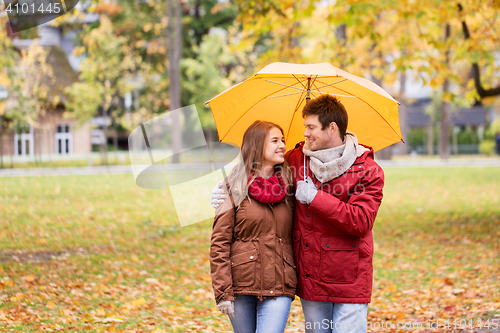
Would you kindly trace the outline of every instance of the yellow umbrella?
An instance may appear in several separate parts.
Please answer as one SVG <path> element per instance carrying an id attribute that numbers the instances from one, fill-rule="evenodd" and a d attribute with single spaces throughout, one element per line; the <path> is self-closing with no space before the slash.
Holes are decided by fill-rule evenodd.
<path id="1" fill-rule="evenodd" d="M 370 146 L 376 151 L 398 142 L 403 141 L 400 128 L 398 110 L 400 104 L 378 85 L 366 79 L 348 73 L 327 63 L 309 64 L 295 64 L 278 62 L 270 64 L 248 79 L 224 91 L 206 103 L 210 105 L 221 142 L 232 143 L 240 147 L 245 130 L 256 120 L 263 120 L 277 123 L 283 128 L 286 141 L 287 150 L 293 148 L 298 142 L 303 141 L 304 126 L 301 111 L 307 100 L 325 94 L 333 95 L 340 99 L 349 114 L 348 130 L 356 134 L 360 143 Z"/>

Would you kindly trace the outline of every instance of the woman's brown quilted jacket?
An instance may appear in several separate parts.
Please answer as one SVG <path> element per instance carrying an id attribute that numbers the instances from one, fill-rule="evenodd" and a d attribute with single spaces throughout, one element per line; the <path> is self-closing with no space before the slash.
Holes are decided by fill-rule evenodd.
<path id="1" fill-rule="evenodd" d="M 273 204 L 263 204 L 254 199 L 245 198 L 238 207 L 233 208 L 232 200 L 226 200 L 216 211 L 211 241 L 210 256 L 212 283 L 216 302 L 223 300 L 234 300 L 235 295 L 254 295 L 261 299 L 264 297 L 287 296 L 294 298 L 297 284 L 296 267 L 294 261 L 292 245 L 293 209 L 294 202 L 293 197 L 287 196 L 283 201 Z"/>

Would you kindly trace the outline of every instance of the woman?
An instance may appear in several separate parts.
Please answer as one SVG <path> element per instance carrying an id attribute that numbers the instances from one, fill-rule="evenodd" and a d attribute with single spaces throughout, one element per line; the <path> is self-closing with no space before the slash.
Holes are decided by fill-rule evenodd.
<path id="1" fill-rule="evenodd" d="M 291 303 L 295 296 L 297 280 L 291 241 L 293 218 L 293 192 L 291 175 L 285 164 L 285 147 L 283 129 L 272 122 L 256 121 L 245 132 L 241 148 L 242 162 L 234 168 L 226 181 L 228 192 L 231 200 L 225 200 L 223 204 L 217 208 L 213 228 L 210 252 L 211 275 L 217 307 L 223 313 L 228 314 L 235 333 L 273 333 L 283 332 L 286 326 Z"/>

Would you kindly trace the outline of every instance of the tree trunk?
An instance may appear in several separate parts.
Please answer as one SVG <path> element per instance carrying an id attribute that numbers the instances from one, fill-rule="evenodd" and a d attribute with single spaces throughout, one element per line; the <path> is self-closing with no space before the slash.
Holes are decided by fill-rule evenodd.
<path id="1" fill-rule="evenodd" d="M 206 130 L 207 136 L 207 144 L 209 148 L 210 149 L 211 149 L 213 145 L 212 146 L 213 140 L 213 135 L 212 130 L 213 129 L 209 128 Z"/>
<path id="2" fill-rule="evenodd" d="M 114 130 L 113 141 L 114 149 L 115 163 L 118 163 L 118 134 L 116 129 Z"/>
<path id="3" fill-rule="evenodd" d="M 391 160 L 392 158 L 392 145 L 391 145 L 377 152 L 377 158 L 383 160 Z"/>
<path id="4" fill-rule="evenodd" d="M 4 150 L 3 149 L 3 114 L 0 114 L 0 168 L 2 169 L 4 168 L 3 161 Z"/>
<path id="5" fill-rule="evenodd" d="M 137 88 L 133 90 L 133 103 L 135 111 L 139 114 L 140 118 L 140 123 L 142 124 L 143 122 L 142 115 L 139 111 L 140 107 L 139 92 L 139 91 Z"/>
<path id="6" fill-rule="evenodd" d="M 206 137 L 208 151 L 209 155 L 210 162 L 212 166 L 212 170 L 216 170 L 214 168 L 214 158 L 215 152 L 211 149 L 213 149 L 212 140 L 212 132 L 210 128 L 203 132 L 206 133 L 205 139 Z"/>
<path id="7" fill-rule="evenodd" d="M 105 141 L 100 144 L 100 152 L 102 165 L 108 165 L 107 150 L 107 128 L 108 130 L 107 123 L 107 115 L 108 111 L 107 110 L 103 112 L 104 126 L 103 130 L 104 140 Z"/>
<path id="8" fill-rule="evenodd" d="M 40 165 L 42 162 L 42 144 L 41 146 L 42 140 L 42 134 L 43 132 L 42 127 L 39 127 L 37 133 L 38 131 L 37 139 L 35 142 L 34 147 L 37 146 L 39 147 L 34 151 L 38 151 L 39 161 Z M 35 134 L 35 130 L 34 128 L 34 132 Z M 35 138 L 34 139 L 35 141 Z"/>
<path id="9" fill-rule="evenodd" d="M 48 127 L 47 134 L 47 142 L 51 144 L 51 148 L 55 146 L 55 138 L 54 127 L 53 125 L 49 125 Z M 49 149 L 48 152 L 48 161 L 51 162 L 52 162 L 52 158 L 51 149 Z M 54 124 L 52 122 L 52 119 L 49 119 L 48 122 L 50 124 Z"/>
<path id="10" fill-rule="evenodd" d="M 427 136 L 427 143 L 426 141 L 427 146 L 426 150 L 428 155 L 431 156 L 434 154 L 434 123 L 431 117 L 429 124 L 427 126 L 427 133 L 426 138 Z"/>
<path id="11" fill-rule="evenodd" d="M 400 125 L 403 139 L 407 139 L 408 125 L 408 118 L 406 100 L 406 71 L 402 71 L 400 77 L 400 90 L 399 103 L 400 101 L 399 111 Z M 408 144 L 404 143 L 398 143 L 399 147 L 399 153 L 404 155 L 408 154 Z"/>
<path id="12" fill-rule="evenodd" d="M 458 147 L 457 132 L 454 127 L 452 131 L 452 141 L 453 153 L 454 155 L 458 155 Z"/>
<path id="13" fill-rule="evenodd" d="M 442 105 L 440 126 L 439 141 L 439 154 L 442 159 L 448 159 L 450 155 L 450 142 L 451 108 L 451 104 L 448 102 L 443 102 Z M 449 88 L 449 83 L 447 79 L 445 82 L 446 92 Z"/>
<path id="14" fill-rule="evenodd" d="M 448 102 L 442 101 L 441 118 L 440 124 L 439 145 L 439 154 L 442 159 L 448 159 L 450 154 L 449 150 L 450 148 L 450 139 L 451 115 L 451 104 Z M 448 79 L 445 79 L 443 86 L 443 93 L 445 94 L 449 92 L 449 86 L 450 84 Z M 450 37 L 450 26 L 448 23 L 446 26 L 445 41 Z M 449 65 L 449 50 L 447 50 L 445 54 L 445 62 L 448 67 Z"/>
<path id="15" fill-rule="evenodd" d="M 37 141 L 39 140 L 35 140 L 37 132 L 36 130 L 36 126 L 33 126 L 33 139 L 34 143 L 33 144 L 34 152 L 32 152 L 34 157 L 35 165 L 38 166 L 37 149 L 38 144 Z M 38 96 L 38 89 L 36 90 L 35 99 L 35 107 L 36 115 L 35 114 L 36 121 L 36 125 L 38 122 L 39 113 Z"/>
<path id="16" fill-rule="evenodd" d="M 49 115 L 47 115 L 45 119 L 46 126 L 45 124 L 43 132 L 41 136 L 44 136 L 45 138 L 44 143 L 45 141 L 45 146 L 50 145 L 50 139 L 51 125 L 47 125 L 47 124 L 51 124 L 51 119 Z M 52 161 L 52 156 L 51 158 L 50 150 L 47 150 L 47 161 L 50 162 Z"/>
<path id="17" fill-rule="evenodd" d="M 34 150 L 33 152 L 29 152 L 33 154 L 35 166 L 38 166 L 38 162 L 37 149 L 38 148 L 37 143 L 37 130 L 34 126 L 33 129 L 33 146 Z M 30 154 L 29 155 L 27 151 L 26 152 L 25 158 L 27 158 Z M 28 144 L 28 145 L 31 149 L 31 145 Z"/>
<path id="18" fill-rule="evenodd" d="M 393 146 L 391 145 L 377 152 L 377 158 L 385 160 L 390 160 L 392 159 L 393 151 L 392 153 Z M 382 86 L 382 81 L 381 79 L 376 77 L 372 74 L 371 74 L 373 82 L 380 86 Z"/>
<path id="19" fill-rule="evenodd" d="M 36 141 L 38 145 L 38 149 L 39 155 L 40 160 L 39 161 L 41 165 L 43 159 L 42 156 L 42 139 L 44 130 L 43 127 L 40 127 L 38 132 L 38 140 Z"/>
<path id="20" fill-rule="evenodd" d="M 342 52 L 339 56 L 338 60 L 339 62 L 339 66 L 342 70 L 347 64 L 347 59 L 345 52 L 345 48 L 347 41 L 347 37 L 346 24 L 341 24 L 336 27 L 336 29 L 335 34 L 337 38 L 339 44 L 339 48 L 343 51 Z"/>
<path id="21" fill-rule="evenodd" d="M 107 124 L 104 124 L 103 134 L 104 136 L 104 143 L 103 141 L 100 145 L 100 150 L 102 165 L 108 165 L 107 152 Z"/>
<path id="22" fill-rule="evenodd" d="M 10 137 L 12 138 L 11 141 L 11 148 L 13 148 L 11 156 L 11 163 L 10 167 L 13 168 L 14 168 L 13 156 L 14 156 L 16 148 L 17 150 L 16 143 L 14 141 L 14 129 L 11 129 Z"/>
<path id="23" fill-rule="evenodd" d="M 179 0 L 167 0 L 167 5 L 168 25 L 167 29 L 168 45 L 168 60 L 169 78 L 170 82 L 169 86 L 170 102 L 170 111 L 178 110 L 181 106 L 180 75 L 180 67 L 179 67 L 181 52 L 182 41 L 181 20 L 181 4 Z M 178 112 L 174 112 L 172 115 L 172 148 L 173 152 L 172 163 L 179 163 L 179 155 L 181 148 L 181 134 L 180 121 Z M 175 21 L 173 15 L 173 10 L 175 10 Z"/>
<path id="24" fill-rule="evenodd" d="M 35 164 L 38 165 L 40 164 L 41 166 L 41 159 L 42 161 L 41 154 L 41 143 L 40 145 L 41 137 L 41 132 L 40 128 L 36 128 L 34 125 L 33 130 L 33 138 L 34 142 L 33 146 L 34 150 Z"/>

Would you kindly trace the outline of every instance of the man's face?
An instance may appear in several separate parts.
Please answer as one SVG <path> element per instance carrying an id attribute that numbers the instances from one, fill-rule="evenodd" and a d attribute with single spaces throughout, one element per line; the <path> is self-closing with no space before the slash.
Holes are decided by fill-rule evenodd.
<path id="1" fill-rule="evenodd" d="M 304 136 L 309 142 L 309 146 L 312 151 L 326 149 L 335 147 L 335 140 L 331 130 L 329 126 L 322 131 L 322 126 L 318 118 L 318 115 L 307 115 L 304 119 L 304 123 L 305 129 Z"/>

